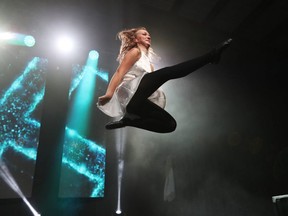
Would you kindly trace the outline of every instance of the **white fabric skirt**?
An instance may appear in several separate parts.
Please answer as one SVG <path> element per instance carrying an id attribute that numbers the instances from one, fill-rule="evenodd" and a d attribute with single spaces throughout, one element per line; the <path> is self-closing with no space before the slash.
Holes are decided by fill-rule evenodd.
<path id="1" fill-rule="evenodd" d="M 122 117 L 125 115 L 126 111 L 126 107 L 136 91 L 138 87 L 140 82 L 145 74 L 149 73 L 147 71 L 140 76 L 127 80 L 124 79 L 122 83 L 117 87 L 110 101 L 104 105 L 101 105 L 97 104 L 98 108 L 107 115 L 111 117 Z M 166 104 L 166 98 L 164 93 L 160 87 L 159 89 L 154 92 L 148 99 L 160 107 L 164 109 Z"/>

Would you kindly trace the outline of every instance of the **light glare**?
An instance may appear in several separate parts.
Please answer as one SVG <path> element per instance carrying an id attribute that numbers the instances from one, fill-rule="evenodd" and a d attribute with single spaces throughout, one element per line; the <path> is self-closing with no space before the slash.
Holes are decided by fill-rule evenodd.
<path id="1" fill-rule="evenodd" d="M 4 33 L 0 33 L 0 40 L 7 40 L 15 38 L 15 34 L 10 32 L 2 32 Z"/>
<path id="2" fill-rule="evenodd" d="M 57 44 L 56 44 L 59 51 L 64 52 L 62 53 L 67 53 L 72 51 L 73 50 L 75 45 L 73 39 L 67 36 L 62 36 L 57 40 Z"/>

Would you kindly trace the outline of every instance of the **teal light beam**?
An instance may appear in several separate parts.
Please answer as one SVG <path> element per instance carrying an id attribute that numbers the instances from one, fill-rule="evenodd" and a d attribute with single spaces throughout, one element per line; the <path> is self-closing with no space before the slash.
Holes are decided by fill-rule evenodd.
<path id="1" fill-rule="evenodd" d="M 73 68 L 73 72 L 69 94 L 69 98 L 71 101 L 71 105 L 68 112 L 67 125 L 65 132 L 64 145 L 62 161 L 62 167 L 60 185 L 60 191 L 59 193 L 61 197 L 71 197 L 81 195 L 81 183 L 67 177 L 69 170 L 73 170 L 82 175 L 87 177 L 90 183 L 85 183 L 85 187 L 89 187 L 90 184 L 94 185 L 93 189 L 91 190 L 90 197 L 99 197 L 104 196 L 105 174 L 105 163 L 106 149 L 92 141 L 84 138 L 87 137 L 89 126 L 89 122 L 93 105 L 93 101 L 96 84 L 96 78 L 99 77 L 108 82 L 108 73 L 99 70 L 98 67 L 99 54 L 94 50 L 89 53 L 85 66 L 83 67 L 78 66 Z M 61 190 L 61 184 L 69 185 L 72 190 Z M 74 97 L 71 96 L 74 91 Z"/>
<path id="2" fill-rule="evenodd" d="M 88 56 L 86 63 L 83 69 L 83 74 L 78 81 L 78 86 L 75 92 L 75 97 L 73 101 L 72 100 L 71 111 L 69 112 L 68 123 L 69 127 L 72 128 L 84 136 L 86 136 L 88 132 L 89 121 L 91 114 L 91 109 L 95 91 L 96 81 L 97 70 L 99 55 L 97 51 L 91 51 Z"/>

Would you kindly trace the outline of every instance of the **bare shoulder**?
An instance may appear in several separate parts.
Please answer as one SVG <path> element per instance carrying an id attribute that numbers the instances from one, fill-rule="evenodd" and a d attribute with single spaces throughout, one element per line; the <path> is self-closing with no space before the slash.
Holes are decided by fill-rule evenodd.
<path id="1" fill-rule="evenodd" d="M 130 56 L 128 57 L 132 58 L 130 57 L 138 59 L 141 57 L 141 52 L 139 48 L 135 47 L 133 48 L 127 52 L 126 56 Z"/>
<path id="2" fill-rule="evenodd" d="M 123 68 L 123 71 L 127 72 L 129 68 L 130 68 L 140 59 L 141 55 L 141 51 L 137 48 L 133 48 L 129 50 L 125 55 L 119 66 L 119 69 L 122 71 Z"/>

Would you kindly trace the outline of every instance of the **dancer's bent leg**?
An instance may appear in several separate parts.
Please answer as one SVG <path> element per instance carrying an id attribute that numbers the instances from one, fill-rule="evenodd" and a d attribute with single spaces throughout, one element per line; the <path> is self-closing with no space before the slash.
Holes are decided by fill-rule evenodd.
<path id="1" fill-rule="evenodd" d="M 127 125 L 143 129 L 160 133 L 168 133 L 174 131 L 176 128 L 177 124 L 174 118 L 166 111 L 157 105 L 147 99 L 142 105 L 141 109 L 139 109 L 134 112 L 134 110 L 130 110 L 130 107 L 128 103 L 127 109 L 126 107 L 128 113 L 134 113 L 140 117 L 139 119 L 132 121 Z"/>
<path id="2" fill-rule="evenodd" d="M 167 112 L 163 109 L 158 106 L 147 99 L 142 105 L 141 107 L 142 108 L 135 111 L 131 110 L 128 103 L 127 110 L 128 113 L 132 113 L 136 116 L 138 116 L 138 118 L 133 118 L 127 117 L 127 115 L 120 120 L 118 121 L 112 122 L 106 125 L 106 129 L 112 129 L 119 128 L 127 126 L 131 126 L 151 131 L 159 133 L 167 133 L 171 132 L 175 130 L 177 124 L 174 118 Z"/>

